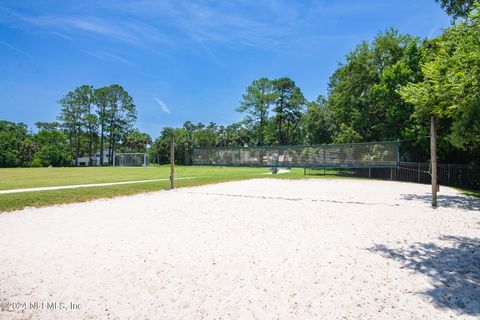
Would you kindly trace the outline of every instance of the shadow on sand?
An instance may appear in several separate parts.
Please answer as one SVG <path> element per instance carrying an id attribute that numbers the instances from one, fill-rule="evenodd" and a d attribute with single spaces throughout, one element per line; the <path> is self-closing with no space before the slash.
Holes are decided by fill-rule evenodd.
<path id="1" fill-rule="evenodd" d="M 480 316 L 480 238 L 475 238 L 448 236 L 444 236 L 439 239 L 445 242 L 445 247 L 432 243 L 416 243 L 407 248 L 394 249 L 383 245 L 377 245 L 369 250 L 399 262 L 405 266 L 430 278 L 433 288 L 421 293 L 431 298 L 432 303 L 437 307 L 452 309 L 460 313 L 476 316 Z"/>
<path id="2" fill-rule="evenodd" d="M 437 202 L 438 202 L 438 207 L 453 208 L 457 209 L 470 210 L 475 210 L 480 211 L 480 198 L 476 198 L 471 196 L 463 195 L 445 195 L 439 194 Z M 420 201 L 427 203 L 431 203 L 431 194 L 402 194 L 401 196 L 403 200 Z"/>

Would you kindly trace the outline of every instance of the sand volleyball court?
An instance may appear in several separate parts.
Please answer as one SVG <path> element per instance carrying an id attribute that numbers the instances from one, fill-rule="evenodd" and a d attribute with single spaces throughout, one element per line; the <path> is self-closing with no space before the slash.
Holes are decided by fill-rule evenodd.
<path id="1" fill-rule="evenodd" d="M 462 195 L 451 188 L 441 187 L 439 209 L 431 210 L 429 203 L 429 185 L 359 180 L 298 180 L 257 179 L 125 197 L 0 214 L 0 300 L 2 304 L 0 319 L 479 319 L 480 312 L 480 200 Z"/>

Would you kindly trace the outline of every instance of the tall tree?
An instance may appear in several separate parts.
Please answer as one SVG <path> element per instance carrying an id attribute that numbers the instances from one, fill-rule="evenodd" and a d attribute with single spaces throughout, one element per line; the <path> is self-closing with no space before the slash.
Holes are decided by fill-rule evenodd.
<path id="1" fill-rule="evenodd" d="M 100 142 L 100 165 L 103 166 L 104 164 L 104 147 L 105 135 L 109 117 L 110 107 L 112 103 L 111 101 L 113 98 L 111 94 L 111 91 L 109 87 L 103 87 L 94 90 L 94 100 L 97 107 L 97 112 L 96 113 L 98 121 L 98 125 L 100 129 L 100 136 L 99 134 Z"/>
<path id="2" fill-rule="evenodd" d="M 306 101 L 299 87 L 296 86 L 294 81 L 285 77 L 273 80 L 273 89 L 275 98 L 274 103 L 275 121 L 277 129 L 278 142 L 281 146 L 297 142 L 293 138 L 296 130 L 299 124 Z"/>
<path id="3" fill-rule="evenodd" d="M 480 106 L 480 35 L 480 5 L 476 4 L 470 15 L 469 19 L 451 27 L 441 36 L 433 41 L 432 49 L 430 53 L 430 59 L 422 68 L 424 80 L 417 83 L 410 83 L 401 89 L 400 93 L 405 100 L 415 105 L 415 115 L 420 118 L 427 118 L 434 115 L 451 122 L 449 139 L 454 146 L 477 154 L 476 161 L 480 161 Z"/>
<path id="4" fill-rule="evenodd" d="M 84 121 L 85 111 L 82 104 L 80 103 L 76 92 L 72 91 L 68 93 L 59 101 L 61 105 L 61 110 L 60 114 L 59 119 L 62 123 L 63 127 L 72 141 L 73 141 L 74 151 L 75 166 L 78 166 L 79 162 L 78 161 L 80 153 L 80 146 L 82 133 L 84 132 Z"/>
<path id="5" fill-rule="evenodd" d="M 112 165 L 114 155 L 116 148 L 116 144 L 123 134 L 131 128 L 136 119 L 136 107 L 128 93 L 120 85 L 114 84 L 109 87 L 109 96 L 110 94 L 109 104 L 107 112 L 107 120 L 109 143 L 109 161 Z"/>
<path id="6" fill-rule="evenodd" d="M 267 78 L 262 78 L 253 81 L 251 85 L 247 87 L 246 91 L 243 95 L 243 99 L 240 103 L 240 105 L 237 109 L 238 112 L 247 112 L 246 121 L 252 125 L 254 131 L 256 131 L 257 141 L 257 145 L 261 146 L 265 144 L 265 134 L 270 109 L 275 99 L 275 94 L 273 90 L 273 82 Z"/>
<path id="7" fill-rule="evenodd" d="M 327 106 L 333 115 L 337 130 L 334 134 L 334 143 L 369 141 L 394 140 L 403 138 L 405 129 L 415 126 L 410 117 L 414 107 L 402 99 L 397 91 L 399 87 L 409 82 L 415 82 L 422 79 L 421 68 L 424 54 L 418 39 L 408 35 L 404 35 L 393 29 L 389 29 L 377 35 L 371 43 L 363 42 L 347 55 L 346 62 L 337 69 L 330 79 Z"/>
<path id="8" fill-rule="evenodd" d="M 93 86 L 89 85 L 83 85 L 75 89 L 74 94 L 75 94 L 75 98 L 83 113 L 82 120 L 84 129 L 86 133 L 87 137 L 88 145 L 88 149 L 89 165 L 93 164 L 93 146 L 97 128 L 98 123 L 96 114 L 95 116 L 94 107 L 95 103 L 94 92 Z"/>

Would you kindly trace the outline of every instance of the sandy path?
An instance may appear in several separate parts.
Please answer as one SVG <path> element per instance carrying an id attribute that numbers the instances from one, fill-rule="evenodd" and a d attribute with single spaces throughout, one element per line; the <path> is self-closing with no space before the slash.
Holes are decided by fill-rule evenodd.
<path id="1" fill-rule="evenodd" d="M 0 215 L 0 298 L 3 307 L 8 302 L 20 302 L 15 311 L 0 311 L 1 319 L 310 319 L 474 319 L 480 317 L 480 202 L 442 186 L 439 209 L 433 211 L 428 204 L 429 186 L 394 182 L 333 180 L 309 180 L 295 181 L 260 179 L 160 192 L 86 203 L 25 210 Z M 56 310 L 34 310 L 29 302 L 57 302 Z M 70 302 L 81 305 L 80 310 L 71 310 Z"/>

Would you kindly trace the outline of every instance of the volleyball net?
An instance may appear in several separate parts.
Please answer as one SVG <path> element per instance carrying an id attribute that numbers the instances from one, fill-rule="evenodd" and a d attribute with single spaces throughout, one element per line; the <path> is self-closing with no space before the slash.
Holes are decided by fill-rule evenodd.
<path id="1" fill-rule="evenodd" d="M 383 142 L 354 143 L 350 144 L 333 144 L 309 146 L 279 146 L 257 147 L 224 147 L 194 148 L 192 154 L 193 165 L 214 166 L 262 167 L 289 167 L 312 168 L 355 168 L 398 167 L 400 162 L 399 147 L 399 142 L 391 141 Z"/>

